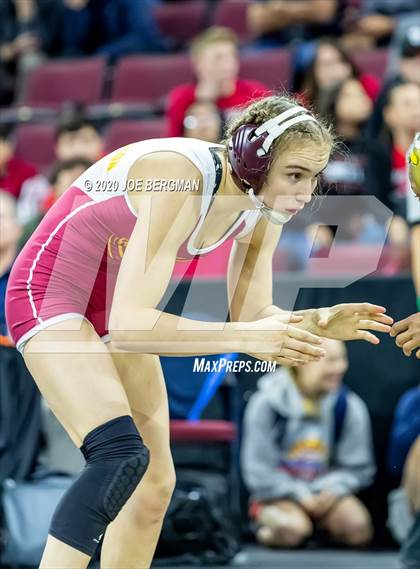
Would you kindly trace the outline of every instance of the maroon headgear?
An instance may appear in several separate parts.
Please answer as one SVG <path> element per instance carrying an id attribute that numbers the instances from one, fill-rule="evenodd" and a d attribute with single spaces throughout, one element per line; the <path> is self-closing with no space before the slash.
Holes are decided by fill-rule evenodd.
<path id="1" fill-rule="evenodd" d="M 271 157 L 271 148 L 274 141 L 289 128 L 295 124 L 306 121 L 317 121 L 306 108 L 297 105 L 259 125 L 248 123 L 241 126 L 235 131 L 228 144 L 228 155 L 230 164 L 232 168 L 232 175 L 239 188 L 247 194 L 252 187 L 255 194 L 259 193 L 265 181 Z"/>

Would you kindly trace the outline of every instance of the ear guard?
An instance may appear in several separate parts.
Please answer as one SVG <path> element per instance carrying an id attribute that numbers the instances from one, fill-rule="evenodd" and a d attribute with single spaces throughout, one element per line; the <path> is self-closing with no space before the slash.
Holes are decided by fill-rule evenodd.
<path id="1" fill-rule="evenodd" d="M 271 156 L 271 149 L 273 142 L 288 129 L 296 124 L 307 121 L 318 122 L 308 110 L 300 106 L 295 106 L 290 109 L 265 122 L 260 126 L 250 123 L 241 126 L 236 130 L 228 144 L 228 155 L 233 177 L 239 188 L 247 194 L 250 188 L 253 188 L 255 194 L 259 193 L 266 179 Z"/>
<path id="2" fill-rule="evenodd" d="M 267 206 L 257 196 L 263 186 L 266 179 L 271 157 L 271 149 L 273 142 L 289 128 L 296 124 L 307 121 L 318 122 L 308 110 L 300 106 L 295 106 L 290 109 L 265 122 L 260 126 L 250 123 L 241 126 L 236 130 L 228 144 L 228 155 L 233 178 L 236 184 L 243 192 L 247 193 L 260 212 L 272 222 L 276 224 L 284 224 L 293 216 L 278 212 Z"/>

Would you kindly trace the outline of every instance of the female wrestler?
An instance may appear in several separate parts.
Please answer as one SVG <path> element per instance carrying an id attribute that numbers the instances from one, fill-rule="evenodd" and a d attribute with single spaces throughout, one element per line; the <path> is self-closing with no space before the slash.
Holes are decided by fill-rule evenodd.
<path id="1" fill-rule="evenodd" d="M 58 506 L 52 520 L 41 568 L 85 568 L 103 536 L 102 563 L 105 568 L 149 568 L 174 483 L 174 472 L 169 446 L 168 407 L 158 354 L 209 354 L 233 351 L 247 353 L 289 365 L 300 365 L 324 356 L 320 336 L 345 340 L 363 339 L 373 343 L 380 342 L 370 331 L 389 332 L 391 321 L 383 308 L 365 303 L 338 306 L 291 315 L 272 304 L 272 257 L 283 225 L 310 200 L 320 173 L 327 164 L 333 142 L 328 128 L 290 98 L 275 96 L 257 101 L 244 109 L 228 130 L 228 145 L 217 146 L 194 139 L 161 139 L 136 143 L 115 151 L 89 168 L 49 211 L 17 259 L 11 273 L 7 296 L 8 327 L 44 397 L 86 459 L 86 466 Z M 235 239 L 229 265 L 228 288 L 231 322 L 225 325 L 179 318 L 156 308 L 166 289 L 177 257 L 194 256 L 208 252 L 233 235 Z M 190 191 L 167 191 L 177 183 Z"/>

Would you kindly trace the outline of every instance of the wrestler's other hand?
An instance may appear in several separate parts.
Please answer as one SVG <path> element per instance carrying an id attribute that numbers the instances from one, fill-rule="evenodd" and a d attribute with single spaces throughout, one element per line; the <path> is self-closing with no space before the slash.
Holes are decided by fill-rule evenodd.
<path id="1" fill-rule="evenodd" d="M 412 315 L 394 324 L 391 329 L 390 335 L 395 338 L 396 345 L 401 348 L 407 357 L 411 356 L 413 351 L 417 349 L 416 356 L 420 360 L 420 312 Z"/>
<path id="2" fill-rule="evenodd" d="M 331 307 L 318 309 L 312 316 L 319 330 L 319 335 L 332 339 L 347 341 L 350 340 L 364 340 L 374 344 L 379 344 L 380 339 L 369 331 L 389 333 L 394 320 L 385 314 L 386 308 L 368 303 L 350 303 L 348 304 L 339 304 Z"/>

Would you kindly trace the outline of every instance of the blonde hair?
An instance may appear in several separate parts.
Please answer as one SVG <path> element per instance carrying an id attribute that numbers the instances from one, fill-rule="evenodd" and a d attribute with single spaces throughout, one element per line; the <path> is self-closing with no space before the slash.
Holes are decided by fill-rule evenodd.
<path id="1" fill-rule="evenodd" d="M 239 42 L 237 35 L 229 28 L 213 26 L 208 28 L 202 33 L 195 37 L 190 44 L 190 53 L 191 57 L 195 58 L 201 54 L 208 46 L 219 43 L 224 42 L 232 43 L 233 45 L 238 46 Z"/>
<path id="2" fill-rule="evenodd" d="M 246 107 L 227 124 L 223 143 L 227 144 L 229 140 L 239 127 L 248 123 L 259 125 L 272 118 L 296 106 L 303 106 L 297 99 L 285 94 L 280 94 L 259 99 Z M 317 122 L 307 121 L 293 125 L 274 141 L 272 154 L 273 156 L 278 149 L 283 151 L 291 146 L 302 142 L 311 141 L 318 145 L 327 145 L 333 150 L 337 144 L 333 133 L 332 126 L 328 124 L 316 115 Z"/>

